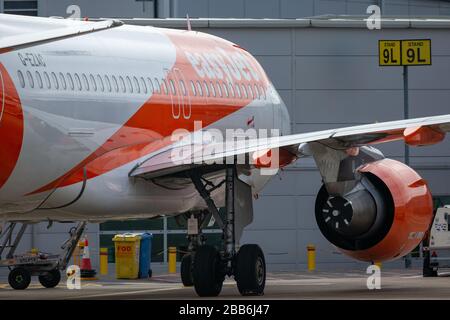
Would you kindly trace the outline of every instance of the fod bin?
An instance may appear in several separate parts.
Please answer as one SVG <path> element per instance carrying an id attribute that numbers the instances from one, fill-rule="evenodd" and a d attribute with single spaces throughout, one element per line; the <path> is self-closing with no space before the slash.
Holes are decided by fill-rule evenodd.
<path id="1" fill-rule="evenodd" d="M 140 250 L 139 273 L 139 278 L 147 278 L 152 276 L 151 263 L 151 246 L 153 235 L 150 233 L 143 233 L 138 235 L 140 235 Z"/>
<path id="2" fill-rule="evenodd" d="M 119 234 L 114 236 L 113 240 L 115 244 L 116 275 L 116 279 L 137 279 L 139 275 L 140 249 L 140 244 L 141 236 L 138 234 L 126 233 L 128 234 Z"/>

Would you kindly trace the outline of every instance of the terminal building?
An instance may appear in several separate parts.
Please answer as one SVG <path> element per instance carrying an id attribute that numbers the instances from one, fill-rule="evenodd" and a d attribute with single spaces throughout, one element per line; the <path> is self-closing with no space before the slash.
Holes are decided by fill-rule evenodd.
<path id="1" fill-rule="evenodd" d="M 409 117 L 448 114 L 450 109 L 450 1 L 412 0 L 380 1 L 364 0 L 151 0 L 40 0 L 34 1 L 0 0 L 0 11 L 15 14 L 67 17 L 75 14 L 92 19 L 115 17 L 131 24 L 175 28 L 187 28 L 185 17 L 189 15 L 194 30 L 213 34 L 235 42 L 252 53 L 262 64 L 290 111 L 292 131 L 298 133 L 377 122 L 403 119 L 405 114 L 402 67 L 380 67 L 378 61 L 378 39 L 432 39 L 432 66 L 409 67 Z M 321 178 L 312 159 L 301 159 L 294 165 L 286 169 L 273 179 L 254 203 L 254 222 L 245 229 L 242 242 L 260 244 L 265 253 L 269 271 L 284 270 L 306 270 L 307 246 L 312 243 L 317 249 L 317 269 L 358 268 L 362 265 L 342 255 L 321 235 L 314 218 L 314 202 L 321 183 Z M 170 217 L 151 220 L 90 224 L 87 231 L 94 267 L 98 266 L 99 247 L 110 247 L 110 261 L 114 262 L 113 237 L 116 233 L 148 231 L 154 234 L 152 259 L 153 265 L 165 268 L 168 246 L 176 246 L 181 253 L 186 245 L 186 227 Z M 433 193 L 436 207 L 450 203 L 450 138 L 443 143 L 432 147 L 410 148 L 408 157 L 403 143 L 390 143 L 380 147 L 387 157 L 407 162 L 428 181 Z M 71 226 L 55 223 L 50 229 L 47 222 L 30 227 L 22 242 L 22 249 L 38 248 L 43 251 L 57 252 Z M 380 6 L 384 19 L 379 30 L 368 30 L 365 20 L 367 7 L 374 4 Z M 220 241 L 220 230 L 213 226 L 207 232 L 210 241 Z M 420 265 L 420 248 L 411 255 L 412 263 Z M 402 267 L 406 264 L 402 259 L 386 266 Z"/>

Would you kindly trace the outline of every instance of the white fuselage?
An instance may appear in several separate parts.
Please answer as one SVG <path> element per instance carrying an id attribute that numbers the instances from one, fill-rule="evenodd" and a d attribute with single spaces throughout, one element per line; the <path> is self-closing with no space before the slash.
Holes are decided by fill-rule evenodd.
<path id="1" fill-rule="evenodd" d="M 289 117 L 287 109 L 260 65 L 247 51 L 225 40 L 202 33 L 133 26 L 123 26 L 0 54 L 2 93 L 1 112 L 8 115 L 0 117 L 0 127 L 10 125 L 12 129 L 5 133 L 0 131 L 1 144 L 6 143 L 1 151 L 19 154 L 0 161 L 3 179 L 0 183 L 0 220 L 100 220 L 150 217 L 165 214 L 177 214 L 206 206 L 191 183 L 174 190 L 155 182 L 128 177 L 129 172 L 139 163 L 170 146 L 170 133 L 176 129 L 183 128 L 193 132 L 193 121 L 202 121 L 204 127 L 222 130 L 242 128 L 280 129 L 282 135 L 289 134 Z M 248 181 L 256 194 L 271 176 L 261 176 L 258 169 L 253 169 Z M 214 195 L 220 205 L 223 193 L 219 189 Z M 7 112 L 20 109 L 22 114 Z"/>

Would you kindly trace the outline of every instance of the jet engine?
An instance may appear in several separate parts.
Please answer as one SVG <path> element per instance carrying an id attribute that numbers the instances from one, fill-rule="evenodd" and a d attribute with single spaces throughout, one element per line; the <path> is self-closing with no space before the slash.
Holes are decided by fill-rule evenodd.
<path id="1" fill-rule="evenodd" d="M 401 257 L 409 253 L 420 243 L 429 227 L 433 216 L 433 207 L 431 194 L 426 181 L 422 178 L 410 167 L 400 162 L 390 159 L 382 159 L 362 166 L 357 170 L 361 175 L 361 179 L 352 191 L 343 196 L 329 194 L 326 188 L 322 186 L 316 199 L 315 210 L 316 219 L 320 230 L 325 237 L 345 254 L 362 261 L 386 261 Z"/>

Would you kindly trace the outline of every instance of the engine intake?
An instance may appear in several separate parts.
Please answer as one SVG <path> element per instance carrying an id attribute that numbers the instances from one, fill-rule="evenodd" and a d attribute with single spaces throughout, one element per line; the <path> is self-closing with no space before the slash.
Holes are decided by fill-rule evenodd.
<path id="1" fill-rule="evenodd" d="M 383 159 L 363 166 L 358 170 L 362 175 L 362 179 L 356 188 L 350 193 L 343 196 L 334 196 L 329 194 L 323 185 L 317 196 L 315 209 L 318 226 L 324 236 L 333 244 L 346 254 L 359 260 L 368 261 L 385 261 L 400 257 L 410 252 L 420 243 L 432 220 L 432 198 L 427 184 L 414 170 L 402 163 L 391 159 Z"/>

